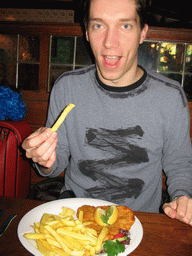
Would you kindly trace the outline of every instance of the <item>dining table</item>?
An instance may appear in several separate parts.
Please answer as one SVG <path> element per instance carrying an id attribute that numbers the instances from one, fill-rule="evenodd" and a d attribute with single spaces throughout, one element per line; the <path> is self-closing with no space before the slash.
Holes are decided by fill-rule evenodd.
<path id="1" fill-rule="evenodd" d="M 135 256 L 143 255 L 141 256 L 169 255 L 176 256 L 174 255 L 183 256 L 188 255 L 192 256 L 192 226 L 186 224 L 179 221 L 175 219 L 171 219 L 164 214 L 156 213 L 134 212 L 135 216 L 138 218 L 142 225 L 143 229 L 143 237 L 141 242 L 135 250 L 128 255 Z M 20 221 L 25 214 L 31 210 L 45 202 L 41 201 L 17 198 L 12 198 L 8 197 L 0 196 L 0 208 L 6 211 L 5 215 L 0 221 L 0 227 L 11 214 L 16 214 L 17 216 L 11 223 L 8 228 L 0 238 L 0 256 L 28 256 L 32 254 L 26 250 L 20 242 L 17 235 L 17 228 Z"/>

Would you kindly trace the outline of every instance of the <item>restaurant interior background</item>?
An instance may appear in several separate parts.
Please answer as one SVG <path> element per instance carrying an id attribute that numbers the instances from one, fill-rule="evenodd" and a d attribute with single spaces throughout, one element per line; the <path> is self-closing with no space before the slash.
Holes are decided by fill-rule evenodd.
<path id="1" fill-rule="evenodd" d="M 80 24 L 81 15 L 80 6 L 81 0 L 43 0 L 27 2 L 19 1 L 10 1 L 8 0 L 1 4 L 0 13 L 0 85 L 12 85 L 22 92 L 27 108 L 27 115 L 25 119 L 31 126 L 33 130 L 45 125 L 49 94 L 54 83 L 58 76 L 64 72 L 80 68 L 92 64 L 93 60 L 89 46 L 84 39 Z M 152 31 L 150 35 L 140 47 L 139 52 L 139 64 L 146 68 L 151 69 L 168 77 L 177 80 L 185 90 L 189 103 L 189 105 L 192 100 L 192 20 L 190 2 L 187 0 L 180 2 L 172 0 L 147 0 L 147 4 L 148 22 Z M 31 173 L 31 186 L 41 179 L 33 170 Z M 157 38 L 152 36 L 156 31 L 161 31 Z"/>

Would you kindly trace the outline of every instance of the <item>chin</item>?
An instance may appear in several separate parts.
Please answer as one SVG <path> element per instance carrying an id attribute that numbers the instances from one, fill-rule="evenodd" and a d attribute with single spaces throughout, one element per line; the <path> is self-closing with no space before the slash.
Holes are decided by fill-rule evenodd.
<path id="1" fill-rule="evenodd" d="M 107 81 L 114 81 L 114 82 L 120 79 L 122 75 L 118 72 L 114 71 L 107 72 L 102 70 L 101 72 L 100 70 L 100 74 L 103 79 Z"/>
<path id="2" fill-rule="evenodd" d="M 100 79 L 105 83 L 105 79 L 107 83 L 107 81 L 109 81 L 113 82 L 114 80 L 114 82 L 118 80 L 123 76 L 122 67 L 121 65 L 115 66 L 117 67 L 113 67 L 107 68 L 104 64 L 103 66 L 101 62 L 101 65 L 97 65 L 97 69 L 99 74 Z"/>

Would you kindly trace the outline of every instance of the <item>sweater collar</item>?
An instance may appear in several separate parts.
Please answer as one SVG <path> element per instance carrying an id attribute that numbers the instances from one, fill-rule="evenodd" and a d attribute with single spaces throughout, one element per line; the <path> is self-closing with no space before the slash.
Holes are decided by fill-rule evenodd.
<path id="1" fill-rule="evenodd" d="M 129 92 L 136 89 L 142 85 L 146 79 L 147 75 L 147 73 L 145 69 L 143 67 L 139 66 L 144 72 L 143 76 L 137 81 L 134 83 L 130 85 L 122 87 L 117 87 L 109 86 L 103 83 L 99 78 L 97 71 L 96 72 L 96 79 L 100 86 L 104 89 L 110 92 Z"/>

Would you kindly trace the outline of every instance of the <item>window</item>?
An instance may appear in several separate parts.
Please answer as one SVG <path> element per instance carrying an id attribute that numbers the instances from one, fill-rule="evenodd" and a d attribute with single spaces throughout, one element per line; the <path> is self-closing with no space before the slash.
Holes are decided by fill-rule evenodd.
<path id="1" fill-rule="evenodd" d="M 38 90 L 38 84 L 39 66 L 40 44 L 40 37 L 35 35 L 15 35 L 1 34 L 0 37 L 0 84 L 11 85 L 19 89 L 28 90 Z"/>
<path id="2" fill-rule="evenodd" d="M 16 82 L 16 69 L 17 49 L 17 35 L 13 35 L 1 34 L 0 37 L 0 85 L 11 85 L 15 86 Z"/>
<path id="3" fill-rule="evenodd" d="M 179 82 L 184 89 L 188 98 L 188 99 L 192 99 L 192 44 L 182 43 L 165 42 L 161 41 L 157 42 L 158 41 L 150 41 L 146 40 L 141 46 L 140 44 L 139 52 L 139 56 L 138 60 L 139 64 L 146 68 L 153 70 L 166 76 Z"/>
<path id="4" fill-rule="evenodd" d="M 39 66 L 40 46 L 40 37 L 35 35 L 18 35 L 18 44 L 19 46 L 17 59 L 18 71 L 18 88 L 24 90 L 38 90 L 39 88 L 39 84 L 38 86 L 39 80 Z"/>
<path id="5" fill-rule="evenodd" d="M 56 80 L 62 73 L 79 68 L 92 64 L 92 60 L 90 56 L 90 52 L 89 48 L 86 44 L 82 37 L 75 37 L 61 36 L 55 35 L 51 37 L 50 63 L 49 66 L 50 73 L 49 82 L 49 91 L 50 91 Z"/>

